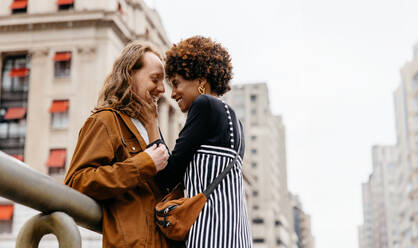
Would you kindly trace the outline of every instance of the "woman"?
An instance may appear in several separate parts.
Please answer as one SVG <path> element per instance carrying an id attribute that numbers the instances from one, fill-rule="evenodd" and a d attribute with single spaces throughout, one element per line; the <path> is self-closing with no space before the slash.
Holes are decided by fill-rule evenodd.
<path id="1" fill-rule="evenodd" d="M 80 131 L 77 145 L 65 180 L 65 184 L 97 200 L 103 208 L 103 247 L 121 247 L 125 248 L 140 247 L 170 247 L 169 242 L 157 231 L 153 219 L 153 210 L 156 203 L 163 197 L 154 179 L 157 172 L 163 170 L 167 163 L 168 155 L 165 147 L 155 145 L 146 149 L 147 144 L 159 139 L 158 130 L 151 128 L 157 126 L 157 118 L 156 114 L 145 123 L 141 118 L 141 99 L 147 99 L 151 102 L 156 102 L 164 90 L 164 71 L 160 56 L 156 51 L 149 46 L 136 42 L 132 42 L 124 48 L 119 58 L 115 61 L 111 74 L 107 77 L 98 100 L 97 106 Z M 142 104 L 146 104 L 156 109 L 156 104 L 148 104 L 142 100 Z"/>
<path id="2" fill-rule="evenodd" d="M 230 89 L 229 83 L 232 77 L 232 67 L 229 54 L 220 44 L 203 37 L 195 36 L 180 42 L 169 49 L 166 53 L 165 71 L 172 86 L 172 92 L 171 96 L 177 103 L 182 112 L 187 112 L 187 119 L 185 125 L 180 134 L 166 168 L 157 174 L 157 182 L 164 188 L 172 188 L 182 180 L 189 198 L 205 190 L 215 177 L 220 174 L 223 170 L 234 157 L 241 141 L 241 148 L 239 152 L 238 161 L 226 177 L 209 197 L 206 204 L 196 221 L 191 228 L 186 243 L 187 247 L 229 248 L 238 247 L 243 248 L 252 246 L 242 178 L 242 160 L 244 153 L 244 139 L 239 134 L 239 128 L 236 124 L 236 116 L 233 109 L 218 98 Z"/>

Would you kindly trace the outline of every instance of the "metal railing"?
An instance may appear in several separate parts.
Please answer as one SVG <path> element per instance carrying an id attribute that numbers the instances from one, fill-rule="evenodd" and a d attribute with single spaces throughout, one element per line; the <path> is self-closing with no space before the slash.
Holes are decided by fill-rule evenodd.
<path id="1" fill-rule="evenodd" d="M 101 233 L 101 226 L 102 212 L 100 207 L 94 200 L 87 196 L 62 184 L 58 183 L 50 177 L 36 171 L 27 165 L 12 157 L 0 151 L 0 196 L 4 197 L 13 201 L 40 211 L 42 213 L 35 216 L 25 223 L 18 235 L 16 243 L 16 248 L 33 248 L 37 247 L 42 237 L 47 234 L 52 233 L 57 237 L 60 248 L 77 248 L 81 247 L 81 240 L 79 231 L 76 224 L 96 232 Z"/>

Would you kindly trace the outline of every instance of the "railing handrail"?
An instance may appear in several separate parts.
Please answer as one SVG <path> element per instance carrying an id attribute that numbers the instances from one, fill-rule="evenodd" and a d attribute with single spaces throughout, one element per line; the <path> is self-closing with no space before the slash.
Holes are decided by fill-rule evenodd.
<path id="1" fill-rule="evenodd" d="M 102 214 L 101 207 L 91 198 L 65 185 L 59 183 L 50 177 L 39 172 L 22 162 L 0 151 L 0 196 L 4 197 L 13 201 L 40 211 L 44 213 L 51 213 L 57 211 L 65 212 L 74 219 L 77 224 L 93 231 L 101 233 L 101 224 Z"/>

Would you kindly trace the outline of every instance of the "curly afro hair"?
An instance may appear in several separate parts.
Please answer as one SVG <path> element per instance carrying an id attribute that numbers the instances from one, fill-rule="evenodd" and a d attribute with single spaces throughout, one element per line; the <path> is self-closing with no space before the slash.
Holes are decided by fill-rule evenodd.
<path id="1" fill-rule="evenodd" d="M 168 79 L 172 79 L 177 74 L 187 80 L 204 79 L 210 84 L 212 91 L 220 95 L 222 95 L 231 89 L 229 83 L 233 76 L 231 60 L 230 56 L 227 50 L 218 43 L 213 41 L 209 38 L 198 36 L 194 36 L 181 41 L 177 44 L 174 44 L 166 53 L 165 71 Z"/>

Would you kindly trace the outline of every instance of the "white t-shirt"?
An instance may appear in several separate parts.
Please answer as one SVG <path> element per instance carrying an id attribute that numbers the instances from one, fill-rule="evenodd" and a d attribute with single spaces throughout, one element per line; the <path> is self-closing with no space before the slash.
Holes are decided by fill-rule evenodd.
<path id="1" fill-rule="evenodd" d="M 131 119 L 132 121 L 136 127 L 142 137 L 147 145 L 149 144 L 149 139 L 148 134 L 144 126 L 139 120 L 132 118 Z"/>

